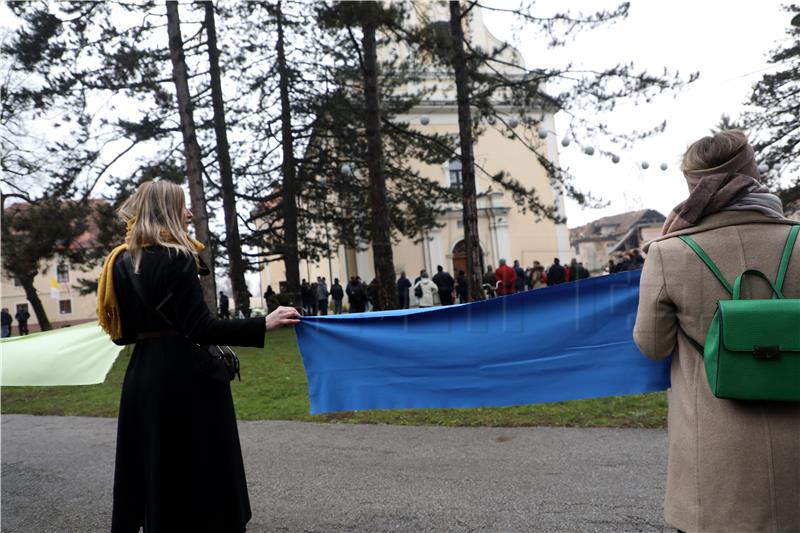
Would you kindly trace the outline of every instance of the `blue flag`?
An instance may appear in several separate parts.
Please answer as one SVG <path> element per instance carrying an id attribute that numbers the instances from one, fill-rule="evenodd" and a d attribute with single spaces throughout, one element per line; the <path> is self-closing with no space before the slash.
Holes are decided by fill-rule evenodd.
<path id="1" fill-rule="evenodd" d="M 354 410 L 410 408 L 465 408 L 530 404 L 659 391 L 668 388 L 670 359 L 654 362 L 643 356 L 631 339 L 638 302 L 640 270 L 608 275 L 474 303 L 422 309 L 306 317 L 296 327 L 299 347 L 307 374 L 312 414 Z"/>

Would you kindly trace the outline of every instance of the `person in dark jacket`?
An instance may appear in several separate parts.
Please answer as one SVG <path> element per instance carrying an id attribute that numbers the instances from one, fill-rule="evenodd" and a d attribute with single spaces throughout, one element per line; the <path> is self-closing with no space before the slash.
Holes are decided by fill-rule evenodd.
<path id="1" fill-rule="evenodd" d="M 352 286 L 355 280 L 355 276 L 351 276 L 345 288 L 345 293 L 348 298 L 348 302 L 351 297 L 352 290 Z"/>
<path id="2" fill-rule="evenodd" d="M 635 269 L 642 268 L 644 264 L 645 260 L 641 253 L 639 249 L 631 249 L 631 262 L 634 268 Z"/>
<path id="3" fill-rule="evenodd" d="M 459 299 L 459 303 L 467 303 L 469 300 L 469 284 L 464 271 L 459 271 L 456 280 L 456 291 Z"/>
<path id="4" fill-rule="evenodd" d="M 589 271 L 585 268 L 582 262 L 578 262 L 577 265 L 577 274 L 575 279 L 586 279 L 590 277 L 591 275 Z"/>
<path id="5" fill-rule="evenodd" d="M 632 254 L 627 251 L 623 253 L 623 257 L 622 261 L 617 264 L 616 268 L 616 272 L 623 272 L 633 270 L 637 268 L 634 264 L 632 260 Z"/>
<path id="6" fill-rule="evenodd" d="M 314 296 L 311 290 L 311 286 L 309 284 L 306 279 L 302 279 L 300 288 L 301 294 L 301 299 L 303 307 L 303 311 L 304 315 L 312 315 L 313 311 L 313 304 Z"/>
<path id="7" fill-rule="evenodd" d="M 318 308 L 317 289 L 318 283 L 315 281 L 311 281 L 309 284 L 309 294 L 310 310 L 309 312 L 311 316 L 316 316 L 318 313 Z"/>
<path id="8" fill-rule="evenodd" d="M 554 261 L 547 271 L 547 285 L 550 286 L 567 282 L 566 273 L 564 267 L 560 263 L 559 258 L 554 258 Z"/>
<path id="9" fill-rule="evenodd" d="M 401 272 L 400 277 L 397 282 L 396 286 L 398 293 L 398 303 L 400 309 L 408 309 L 410 300 L 409 295 L 409 290 L 412 285 L 410 281 L 406 276 L 406 272 Z"/>
<path id="10" fill-rule="evenodd" d="M 366 312 L 366 308 L 368 300 L 367 292 L 359 277 L 355 277 L 350 285 L 349 308 L 350 313 Z"/>
<path id="11" fill-rule="evenodd" d="M 264 299 L 266 303 L 268 313 L 272 312 L 280 306 L 280 301 L 277 294 L 274 291 L 271 286 L 268 286 L 264 294 Z"/>
<path id="12" fill-rule="evenodd" d="M 371 304 L 371 310 L 381 310 L 379 291 L 380 288 L 378 280 L 376 276 L 367 286 L 366 289 L 369 303 Z"/>
<path id="13" fill-rule="evenodd" d="M 332 299 L 334 304 L 334 309 L 333 314 L 342 314 L 342 303 L 344 296 L 344 291 L 340 283 L 338 278 L 334 278 L 334 282 L 331 288 L 330 293 Z"/>
<path id="14" fill-rule="evenodd" d="M 326 316 L 328 309 L 329 292 L 327 288 L 326 281 L 324 277 L 317 277 L 316 292 L 317 307 L 321 316 Z"/>
<path id="15" fill-rule="evenodd" d="M 496 295 L 497 282 L 496 275 L 494 268 L 490 265 L 487 265 L 487 271 L 483 274 L 482 281 L 482 286 L 486 294 L 487 298 L 494 298 Z"/>
<path id="16" fill-rule="evenodd" d="M 135 344 L 122 385 L 119 413 L 111 527 L 111 533 L 138 532 L 143 526 L 147 531 L 244 532 L 251 514 L 234 408 L 227 374 L 220 375 L 207 362 L 208 352 L 197 345 L 226 344 L 263 347 L 266 331 L 299 322 L 300 315 L 292 307 L 281 307 L 266 317 L 237 320 L 217 320 L 204 302 L 198 273 L 206 270 L 196 254 L 203 246 L 188 236 L 187 229 L 192 214 L 186 209 L 182 187 L 167 181 L 149 181 L 142 184 L 118 211 L 130 230 L 125 244 L 115 248 L 107 259 L 98 284 L 98 320 L 117 345 Z M 134 287 L 131 276 L 136 276 L 142 295 Z M 153 311 L 158 303 L 160 312 Z"/>
<path id="17" fill-rule="evenodd" d="M 437 265 L 437 273 L 433 276 L 432 281 L 437 285 L 441 305 L 453 305 L 453 296 L 455 281 L 449 273 L 444 271 L 442 265 Z"/>
<path id="18" fill-rule="evenodd" d="M 524 269 L 520 265 L 519 260 L 515 260 L 513 267 L 516 275 L 515 288 L 515 292 L 524 292 L 526 287 L 526 274 Z"/>
<path id="19" fill-rule="evenodd" d="M 218 306 L 219 310 L 218 314 L 219 318 L 224 319 L 230 319 L 230 308 L 229 299 L 223 291 L 219 291 L 219 304 Z"/>
<path id="20" fill-rule="evenodd" d="M 2 329 L 2 338 L 11 337 L 11 328 L 13 319 L 9 312 L 7 308 L 2 308 L 2 311 L 0 313 Z"/>
<path id="21" fill-rule="evenodd" d="M 30 317 L 30 313 L 28 311 L 25 307 L 20 307 L 15 315 L 18 325 L 19 335 L 25 335 L 29 334 L 28 325 L 28 321 Z"/>

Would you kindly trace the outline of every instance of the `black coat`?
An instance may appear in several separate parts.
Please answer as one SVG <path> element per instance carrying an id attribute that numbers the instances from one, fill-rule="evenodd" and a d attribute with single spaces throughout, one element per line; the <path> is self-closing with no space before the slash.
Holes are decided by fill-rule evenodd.
<path id="1" fill-rule="evenodd" d="M 119 414 L 112 523 L 112 533 L 135 532 L 145 523 L 147 533 L 183 531 L 204 532 L 242 532 L 251 515 L 230 384 L 216 379 L 196 369 L 197 358 L 205 353 L 182 336 L 176 335 L 137 341 L 124 378 Z M 180 331 L 196 344 L 222 344 L 263 347 L 265 332 L 265 319 L 217 320 L 204 303 L 194 260 L 162 247 L 149 247 L 143 251 L 139 279 L 151 304 L 163 303 L 161 310 Z M 123 338 L 115 341 L 119 344 L 129 343 L 140 333 L 173 329 L 141 303 L 118 260 L 114 268 L 114 286 L 120 306 Z"/>
<path id="2" fill-rule="evenodd" d="M 407 308 L 409 303 L 409 290 L 412 285 L 410 280 L 406 277 L 400 277 L 397 282 L 396 285 L 398 293 L 399 304 L 401 308 Z"/>
<path id="3" fill-rule="evenodd" d="M 559 264 L 554 264 L 550 266 L 547 272 L 547 285 L 550 286 L 563 283 L 566 281 L 566 272 L 564 268 Z"/>

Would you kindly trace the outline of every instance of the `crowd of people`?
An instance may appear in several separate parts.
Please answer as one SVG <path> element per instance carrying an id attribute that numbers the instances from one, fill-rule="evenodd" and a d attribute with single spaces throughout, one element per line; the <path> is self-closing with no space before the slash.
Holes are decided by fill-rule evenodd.
<path id="1" fill-rule="evenodd" d="M 501 258 L 497 268 L 489 266 L 481 278 L 483 290 L 488 299 L 588 278 L 592 275 L 582 263 L 573 258 L 568 264 L 561 264 L 560 258 L 555 258 L 549 268 L 536 261 L 529 267 L 523 268 L 517 259 L 511 267 Z M 344 288 L 336 277 L 329 290 L 325 277 L 317 277 L 317 281 L 309 283 L 305 278 L 301 283 L 301 299 L 305 316 L 327 315 L 333 304 L 332 314 L 341 314 L 344 309 L 343 301 L 346 295 L 350 313 L 377 310 L 378 294 L 378 281 L 376 277 L 368 285 L 358 276 L 352 276 Z M 455 278 L 439 264 L 436 274 L 431 277 L 427 270 L 422 270 L 412 282 L 402 271 L 396 283 L 399 308 L 445 306 L 469 301 L 468 292 L 468 282 L 464 270 L 459 270 Z M 641 268 L 645 261 L 639 250 L 630 250 L 615 259 L 610 259 L 605 273 L 614 273 Z M 269 288 L 264 298 L 277 300 L 274 292 Z"/>

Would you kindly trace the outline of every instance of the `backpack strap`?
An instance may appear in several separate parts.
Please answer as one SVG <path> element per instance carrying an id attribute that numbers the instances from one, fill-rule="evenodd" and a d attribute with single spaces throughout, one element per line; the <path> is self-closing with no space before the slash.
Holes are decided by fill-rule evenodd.
<path id="1" fill-rule="evenodd" d="M 733 294 L 733 288 L 721 273 L 716 265 L 705 252 L 692 238 L 687 235 L 680 235 L 678 238 L 690 246 L 711 271 L 730 294 Z"/>
<path id="2" fill-rule="evenodd" d="M 788 269 L 788 265 L 790 260 L 792 251 L 800 231 L 800 225 L 794 225 L 792 228 L 787 239 L 781 260 L 775 285 L 775 287 L 778 291 L 782 291 L 783 282 Z"/>

